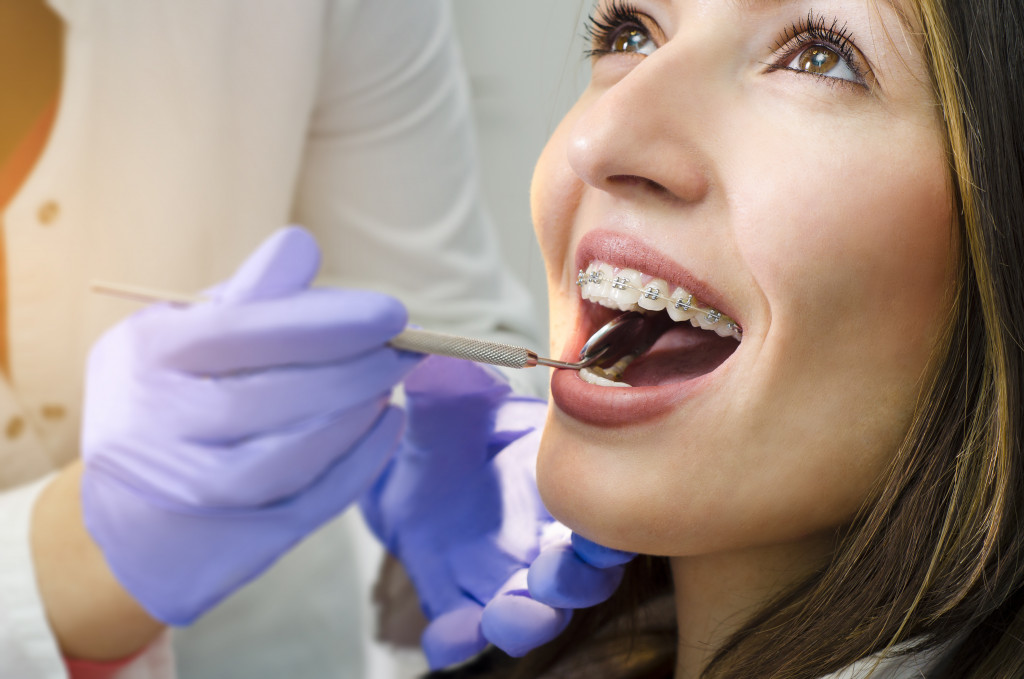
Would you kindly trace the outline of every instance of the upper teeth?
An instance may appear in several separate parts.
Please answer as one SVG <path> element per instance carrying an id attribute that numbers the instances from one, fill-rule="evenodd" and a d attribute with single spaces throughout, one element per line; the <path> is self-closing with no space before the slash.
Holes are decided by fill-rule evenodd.
<path id="1" fill-rule="evenodd" d="M 648 276 L 632 269 L 618 269 L 601 262 L 593 262 L 585 270 L 580 270 L 577 280 L 583 298 L 608 307 L 627 311 L 639 308 L 655 311 L 665 310 L 675 322 L 689 320 L 693 326 L 715 331 L 720 336 L 731 336 L 738 340 L 742 339 L 742 330 L 735 321 L 718 311 L 703 304 L 681 286 L 677 286 L 669 293 L 669 285 L 666 281 Z"/>

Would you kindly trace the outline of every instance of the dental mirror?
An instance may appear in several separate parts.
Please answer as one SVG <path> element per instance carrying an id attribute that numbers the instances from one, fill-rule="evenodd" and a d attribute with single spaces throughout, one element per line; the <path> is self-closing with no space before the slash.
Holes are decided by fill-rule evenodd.
<path id="1" fill-rule="evenodd" d="M 614 318 L 596 331 L 584 345 L 580 352 L 580 362 L 572 365 L 578 370 L 595 364 L 599 360 L 606 364 L 613 364 L 628 354 L 641 353 L 650 347 L 645 341 L 647 334 L 646 316 L 640 312 L 628 311 Z"/>
<path id="2" fill-rule="evenodd" d="M 643 314 L 638 312 L 626 312 L 608 322 L 594 333 L 581 350 L 579 362 L 571 363 L 538 356 L 535 352 L 521 347 L 472 339 L 424 330 L 408 328 L 388 343 L 395 348 L 421 353 L 442 355 L 512 368 L 523 368 L 541 365 L 559 369 L 580 370 L 601 361 L 605 363 L 614 363 L 624 356 L 633 353 L 645 334 L 640 331 L 645 327 Z"/>

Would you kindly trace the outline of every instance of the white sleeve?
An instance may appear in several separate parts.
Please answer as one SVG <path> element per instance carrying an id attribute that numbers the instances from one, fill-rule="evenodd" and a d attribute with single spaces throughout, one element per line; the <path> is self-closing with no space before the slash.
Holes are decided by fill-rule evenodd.
<path id="1" fill-rule="evenodd" d="M 51 474 L 29 484 L 0 492 L 0 677 L 16 677 L 20 679 L 67 679 L 65 664 L 57 643 L 48 624 L 36 581 L 30 546 L 30 529 L 32 510 L 41 491 L 54 478 Z M 173 679 L 175 675 L 168 634 L 164 634 L 115 675 L 117 679 Z"/>
<path id="2" fill-rule="evenodd" d="M 311 119 L 308 143 L 296 192 L 294 219 L 314 231 L 324 251 L 323 278 L 334 284 L 377 289 L 399 297 L 408 307 L 412 321 L 428 328 L 538 348 L 535 315 L 527 290 L 504 266 L 493 224 L 482 202 L 470 101 L 448 5 L 444 0 L 363 0 L 335 4 L 326 21 L 319 99 Z M 530 368 L 511 375 L 515 386 L 533 393 L 543 393 L 547 370 Z M 523 238 L 533 238 L 530 225 L 523 224 Z"/>
<path id="3" fill-rule="evenodd" d="M 63 660 L 56 642 L 48 625 L 36 582 L 30 547 L 29 532 L 32 509 L 41 490 L 53 477 L 48 476 L 35 482 L 0 493 L 0 676 L 30 679 L 63 679 L 66 675 Z"/>
<path id="4" fill-rule="evenodd" d="M 167 630 L 155 640 L 149 644 L 143 652 L 134 658 L 132 662 L 122 668 L 114 675 L 113 679 L 173 679 L 176 675 L 173 646 L 171 642 L 172 634 L 171 630 Z"/>

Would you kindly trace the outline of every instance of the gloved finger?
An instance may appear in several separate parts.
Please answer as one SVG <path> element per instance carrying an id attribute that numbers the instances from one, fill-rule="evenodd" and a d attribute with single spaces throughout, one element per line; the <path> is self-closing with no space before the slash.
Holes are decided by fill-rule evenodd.
<path id="1" fill-rule="evenodd" d="M 530 566 L 527 579 L 530 596 L 540 602 L 561 609 L 590 607 L 607 600 L 615 592 L 623 578 L 625 567 L 621 565 L 605 568 L 598 568 L 584 562 L 576 553 L 570 544 L 552 546 L 543 550 Z"/>
<path id="2" fill-rule="evenodd" d="M 388 348 L 379 348 L 348 362 L 313 366 L 294 366 L 259 372 L 240 373 L 223 377 L 201 378 L 176 372 L 158 374 L 144 402 L 134 404 L 140 411 L 150 413 L 153 421 L 185 439 L 212 444 L 228 443 L 288 428 L 307 420 L 346 410 L 387 395 L 417 363 L 417 357 Z"/>
<path id="3" fill-rule="evenodd" d="M 572 546 L 577 555 L 585 562 L 597 568 L 608 568 L 626 564 L 636 557 L 637 553 L 618 550 L 601 545 L 573 532 L 571 538 Z"/>
<path id="4" fill-rule="evenodd" d="M 301 227 L 291 226 L 277 230 L 270 236 L 251 254 L 228 281 L 216 292 L 215 299 L 223 303 L 239 303 L 262 299 L 271 299 L 289 295 L 309 287 L 315 277 L 320 265 L 320 250 L 311 234 Z"/>
<path id="5" fill-rule="evenodd" d="M 190 625 L 202 611 L 208 610 L 231 592 L 257 576 L 315 528 L 342 512 L 384 466 L 400 435 L 402 424 L 401 411 L 390 408 L 346 458 L 338 461 L 308 490 L 272 506 L 211 509 L 168 506 L 166 501 L 131 503 L 137 513 L 130 522 L 109 519 L 126 505 L 125 496 L 137 495 L 139 489 L 101 468 L 88 466 L 85 473 L 91 477 L 82 485 L 86 527 L 106 554 L 112 545 L 130 544 L 134 549 L 117 551 L 122 559 L 109 564 L 118 579 L 131 593 L 150 592 L 149 600 L 139 600 L 155 618 L 172 625 Z M 258 522 L 260 539 L 237 541 L 238 524 Z M 196 549 L 195 545 L 231 545 L 235 553 L 228 554 Z M 177 530 L 139 532 L 138 526 L 160 526 L 172 521 Z M 188 574 L 190 586 L 183 589 L 180 584 L 182 574 Z"/>
<path id="6" fill-rule="evenodd" d="M 333 465 L 343 465 L 354 478 L 371 473 L 374 480 L 392 454 L 392 449 L 380 452 L 381 460 L 360 457 L 354 453 L 356 446 L 378 423 L 387 406 L 387 398 L 325 417 L 305 422 L 301 426 L 246 440 L 227 447 L 178 442 L 173 445 L 174 455 L 118 456 L 116 464 L 122 477 L 143 489 L 147 487 L 145 479 L 160 479 L 160 488 L 152 491 L 186 507 L 221 508 L 267 505 L 295 495 L 314 483 Z M 100 442 L 91 442 L 95 451 L 109 449 Z M 400 424 L 402 419 L 400 410 L 396 416 Z M 102 460 L 94 460 L 92 464 L 103 464 Z M 159 441 L 149 447 L 160 447 Z"/>
<path id="7" fill-rule="evenodd" d="M 408 429 L 407 438 L 420 456 L 430 456 L 436 475 L 446 474 L 443 468 L 453 467 L 452 471 L 475 469 L 488 460 L 491 453 L 488 445 L 498 409 L 510 392 L 508 384 L 489 370 L 470 362 L 446 357 L 430 356 L 411 372 L 405 383 L 406 407 L 408 414 Z"/>
<path id="8" fill-rule="evenodd" d="M 426 628 L 421 638 L 421 646 L 432 670 L 440 669 L 466 661 L 483 651 L 488 645 L 488 641 L 483 635 L 481 628 L 481 619 L 484 607 L 467 597 L 465 604 L 436 617 Z"/>
<path id="9" fill-rule="evenodd" d="M 184 309 L 162 308 L 132 318 L 128 324 L 129 341 L 144 364 L 199 375 L 220 375 L 249 370 L 260 370 L 287 365 L 301 365 L 341 362 L 379 347 L 404 329 L 407 318 L 406 310 L 398 300 L 383 294 L 357 290 L 320 288 L 306 291 L 290 297 L 241 305 L 201 304 Z M 410 360 L 416 354 L 405 354 Z"/>
<path id="10" fill-rule="evenodd" d="M 482 633 L 487 640 L 513 657 L 521 657 L 530 651 L 554 639 L 565 630 L 572 617 L 572 610 L 555 608 L 532 599 L 526 585 L 527 573 L 525 568 L 512 576 L 499 594 L 486 604 L 481 621 Z"/>
<path id="11" fill-rule="evenodd" d="M 354 479 L 369 475 L 368 484 L 374 480 L 391 457 L 394 446 L 380 452 L 380 460 L 368 453 L 362 458 L 357 453 L 360 443 L 378 423 L 387 406 L 387 397 L 337 413 L 308 421 L 291 429 L 249 439 L 243 444 L 216 450 L 218 461 L 212 472 L 221 472 L 221 477 L 234 477 L 230 487 L 220 484 L 214 489 L 220 491 L 216 497 L 211 493 L 204 499 L 207 506 L 229 504 L 238 506 L 247 494 L 258 492 L 258 501 L 264 504 L 279 501 L 302 492 L 321 477 L 328 469 L 341 465 Z M 238 486 L 249 489 L 239 497 Z M 401 411 L 394 415 L 401 421 Z"/>
<path id="12" fill-rule="evenodd" d="M 386 509 L 384 499 L 396 466 L 397 458 L 401 450 L 401 444 L 396 454 L 387 464 L 380 475 L 359 499 L 360 510 L 368 527 L 385 549 L 392 554 L 396 554 L 396 524 L 391 515 Z"/>
<path id="13" fill-rule="evenodd" d="M 334 462 L 311 486 L 295 497 L 297 509 L 310 528 L 316 527 L 332 518 L 347 508 L 371 486 L 391 460 L 401 437 L 405 422 L 404 413 L 400 408 L 389 406 L 367 434 L 342 457 Z"/>

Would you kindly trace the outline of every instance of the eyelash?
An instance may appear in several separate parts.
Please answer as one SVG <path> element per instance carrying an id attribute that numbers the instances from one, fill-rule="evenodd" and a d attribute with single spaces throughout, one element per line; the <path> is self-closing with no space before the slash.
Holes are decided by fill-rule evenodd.
<path id="1" fill-rule="evenodd" d="M 851 33 L 845 24 L 841 25 L 839 19 L 835 18 L 830 21 L 821 15 L 817 15 L 811 10 L 804 18 L 784 30 L 774 45 L 775 53 L 781 55 L 774 64 L 766 64 L 770 71 L 785 70 L 794 70 L 828 80 L 830 84 L 841 84 L 864 87 L 864 71 L 859 62 Z M 791 69 L 788 65 L 799 52 L 814 45 L 820 45 L 833 50 L 844 60 L 858 80 L 857 82 L 836 78 L 829 75 Z"/>
<path id="2" fill-rule="evenodd" d="M 770 71 L 792 70 L 818 77 L 833 85 L 844 85 L 864 87 L 864 70 L 859 63 L 851 34 L 846 25 L 836 18 L 830 21 L 822 15 L 816 15 L 812 9 L 805 17 L 784 29 L 772 49 L 778 57 L 775 63 L 765 63 Z M 605 7 L 600 7 L 587 18 L 583 36 L 591 43 L 584 53 L 585 57 L 592 58 L 615 53 L 610 47 L 624 30 L 639 29 L 650 36 L 650 32 L 644 23 L 642 14 L 630 0 L 613 0 Z M 799 51 L 816 44 L 834 50 L 846 63 L 857 78 L 858 82 L 833 77 L 829 75 L 791 69 L 788 65 Z"/>
<path id="3" fill-rule="evenodd" d="M 584 55 L 588 58 L 614 53 L 610 48 L 616 38 L 625 30 L 632 28 L 637 28 L 648 34 L 648 30 L 644 25 L 639 10 L 629 0 L 613 0 L 607 7 L 602 7 L 590 14 L 585 24 L 584 36 L 589 42 L 590 48 L 585 50 Z"/>

